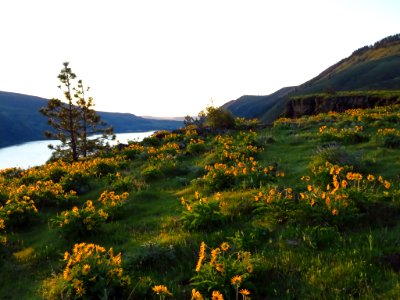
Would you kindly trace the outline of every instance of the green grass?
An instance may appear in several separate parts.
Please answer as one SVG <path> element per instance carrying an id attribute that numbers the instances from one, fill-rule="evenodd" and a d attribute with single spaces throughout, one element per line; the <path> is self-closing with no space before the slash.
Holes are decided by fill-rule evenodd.
<path id="1" fill-rule="evenodd" d="M 399 185 L 400 149 L 384 147 L 382 137 L 376 134 L 379 128 L 400 128 L 398 123 L 370 121 L 370 114 L 383 113 L 378 109 L 360 112 L 361 121 L 355 122 L 349 114 L 341 114 L 334 123 L 326 120 L 331 118 L 325 114 L 287 122 L 258 132 L 254 144 L 263 149 L 254 155 L 258 165 L 265 166 L 275 165 L 286 175 L 250 186 L 249 181 L 221 190 L 211 190 L 202 180 L 206 165 L 222 162 L 236 166 L 237 162 L 223 161 L 222 146 L 216 142 L 214 135 L 206 136 L 207 152 L 191 155 L 180 149 L 172 165 L 169 161 L 154 161 L 145 156 L 129 161 L 118 171 L 122 175 L 136 180 L 141 179 L 141 170 L 154 165 L 161 171 L 158 177 L 146 180 L 145 185 L 132 181 L 129 198 L 118 218 L 103 225 L 98 233 L 82 237 L 62 237 L 58 230 L 49 226 L 49 220 L 63 210 L 56 207 L 42 209 L 34 223 L 18 228 L 7 228 L 8 242 L 0 248 L 0 299 L 41 299 L 40 288 L 43 280 L 61 272 L 65 265 L 63 257 L 65 251 L 70 251 L 75 243 L 86 241 L 102 245 L 107 249 L 113 247 L 115 253 L 122 252 L 124 272 L 132 277 L 132 284 L 126 291 L 126 299 L 131 293 L 131 299 L 157 299 L 150 287 L 162 284 L 167 286 L 177 299 L 190 299 L 200 243 L 204 241 L 207 245 L 208 260 L 211 248 L 216 248 L 223 242 L 230 242 L 231 251 L 250 251 L 254 270 L 244 286 L 252 291 L 252 299 L 393 299 L 400 296 L 400 276 L 392 259 L 400 252 L 400 190 Z M 379 193 L 360 193 L 360 211 L 337 220 L 321 211 L 301 206 L 300 193 L 305 191 L 308 184 L 318 185 L 317 181 L 305 182 L 299 178 L 307 175 L 313 177 L 311 170 L 313 163 L 321 163 L 337 154 L 354 167 L 354 171 L 382 176 L 391 181 L 390 199 Z M 220 192 L 220 210 L 225 217 L 224 221 L 215 226 L 210 223 L 207 229 L 186 229 L 181 220 L 185 209 L 180 202 L 182 195 L 193 208 L 201 202 L 193 195 L 197 191 L 210 202 Z M 318 133 L 321 126 L 351 127 L 359 122 L 364 126 L 364 132 L 370 139 L 356 143 L 340 143 L 328 152 L 321 150 L 331 144 Z M 92 178 L 91 191 L 79 197 L 81 202 L 89 199 L 96 200 L 103 190 L 109 190 L 115 182 L 107 176 L 103 178 Z M 273 187 L 282 192 L 289 187 L 294 190 L 294 198 L 277 200 L 268 205 L 264 201 L 255 202 L 254 197 L 260 192 L 266 193 Z M 244 149 L 244 138 L 235 131 L 230 131 L 233 141 L 229 149 Z M 224 299 L 234 299 L 234 291 L 229 282 L 225 286 L 230 292 Z M 394 107 L 391 113 L 398 115 L 400 108 Z M 182 143 L 185 137 L 176 137 Z"/>

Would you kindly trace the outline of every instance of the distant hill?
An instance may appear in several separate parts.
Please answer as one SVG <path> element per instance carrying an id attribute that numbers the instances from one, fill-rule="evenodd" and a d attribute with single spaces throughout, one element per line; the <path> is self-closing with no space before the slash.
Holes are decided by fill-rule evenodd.
<path id="1" fill-rule="evenodd" d="M 233 100 L 224 104 L 222 107 L 230 111 L 235 115 L 239 117 L 254 118 L 258 117 L 261 111 L 265 111 L 269 110 L 273 106 L 274 106 L 277 100 L 288 95 L 290 93 L 294 91 L 296 87 L 285 87 L 270 95 L 264 96 L 258 96 L 246 95 L 241 97 L 236 100 Z"/>
<path id="2" fill-rule="evenodd" d="M 233 113 L 242 116 L 250 118 L 258 117 L 262 121 L 268 123 L 273 121 L 287 109 L 286 107 L 290 97 L 304 95 L 319 93 L 324 93 L 333 94 L 340 91 L 359 91 L 400 90 L 400 34 L 396 34 L 385 38 L 377 42 L 371 46 L 365 46 L 356 50 L 348 57 L 343 59 L 327 69 L 314 78 L 297 87 L 293 87 L 285 94 L 279 97 L 279 92 L 286 89 L 282 89 L 275 93 L 269 96 L 245 96 L 233 101 L 227 103 L 223 106 Z"/>
<path id="3" fill-rule="evenodd" d="M 45 139 L 44 132 L 49 129 L 46 118 L 39 112 L 40 108 L 46 106 L 48 100 L 43 98 L 22 94 L 0 91 L 0 147 L 4 147 L 29 141 Z M 181 121 L 149 119 L 126 113 L 97 112 L 104 121 L 113 126 L 116 133 L 147 131 L 165 129 L 175 129 L 180 127 L 184 124 Z"/>

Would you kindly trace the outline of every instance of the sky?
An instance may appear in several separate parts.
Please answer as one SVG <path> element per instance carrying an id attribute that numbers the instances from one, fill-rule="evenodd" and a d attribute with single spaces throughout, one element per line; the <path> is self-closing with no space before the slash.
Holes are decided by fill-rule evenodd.
<path id="1" fill-rule="evenodd" d="M 142 116 L 173 117 L 195 115 L 209 104 L 218 106 L 244 95 L 268 95 L 283 87 L 298 85 L 316 76 L 325 69 L 364 45 L 370 45 L 383 38 L 400 32 L 400 0 L 163 0 L 68 0 L 5 0 L 0 2 L 0 90 L 49 98 L 62 98 L 57 77 L 64 61 L 70 62 L 70 67 L 85 84 L 91 87 L 90 93 L 99 111 L 124 112 Z"/>

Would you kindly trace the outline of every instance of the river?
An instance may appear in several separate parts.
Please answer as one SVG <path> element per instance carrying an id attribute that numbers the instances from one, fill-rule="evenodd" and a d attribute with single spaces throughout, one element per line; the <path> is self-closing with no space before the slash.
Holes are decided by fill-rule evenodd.
<path id="1" fill-rule="evenodd" d="M 48 147 L 49 143 L 55 145 L 60 142 L 53 140 L 39 140 L 7 147 L 0 148 L 0 170 L 2 169 L 14 167 L 19 167 L 24 169 L 44 164 L 51 156 L 52 151 Z M 112 144 L 122 143 L 126 143 L 130 140 L 140 141 L 144 138 L 149 136 L 155 131 L 150 131 L 148 132 L 122 133 L 117 133 L 115 141 L 112 141 Z"/>

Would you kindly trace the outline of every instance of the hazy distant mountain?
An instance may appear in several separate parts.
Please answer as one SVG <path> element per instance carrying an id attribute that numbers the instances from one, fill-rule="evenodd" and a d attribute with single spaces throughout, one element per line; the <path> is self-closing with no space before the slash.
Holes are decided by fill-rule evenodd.
<path id="1" fill-rule="evenodd" d="M 372 46 L 365 46 L 355 51 L 348 57 L 342 60 L 330 67 L 314 78 L 297 87 L 286 88 L 282 89 L 275 93 L 268 96 L 243 96 L 236 100 L 226 103 L 223 107 L 237 115 L 251 118 L 256 117 L 267 123 L 274 120 L 285 111 L 289 97 L 323 92 L 332 93 L 340 91 L 360 91 L 383 90 L 400 90 L 400 33 L 383 39 L 377 42 Z M 278 95 L 283 92 L 282 96 Z"/>
<path id="2" fill-rule="evenodd" d="M 44 131 L 48 130 L 47 120 L 39 111 L 40 108 L 46 106 L 48 100 L 43 98 L 21 94 L 8 92 L 0 92 L 0 147 L 36 140 L 45 139 L 44 135 Z M 175 129 L 180 127 L 184 124 L 181 121 L 149 119 L 140 117 L 127 113 L 97 112 L 104 121 L 113 126 L 116 133 L 131 132 L 147 131 L 163 129 Z"/>
<path id="3" fill-rule="evenodd" d="M 169 120 L 180 121 L 184 121 L 185 117 L 162 117 L 146 116 L 141 116 L 142 118 L 158 120 Z"/>

